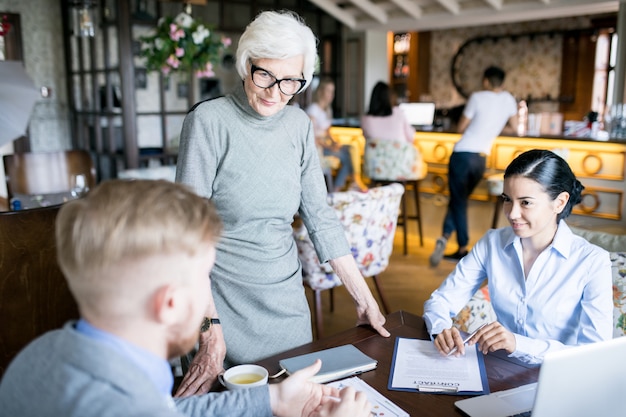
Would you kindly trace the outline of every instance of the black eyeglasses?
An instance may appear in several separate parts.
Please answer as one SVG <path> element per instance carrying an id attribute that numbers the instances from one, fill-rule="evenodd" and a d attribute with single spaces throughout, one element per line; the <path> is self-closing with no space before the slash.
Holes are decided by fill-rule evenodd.
<path id="1" fill-rule="evenodd" d="M 279 89 L 282 94 L 292 96 L 297 94 L 302 90 L 306 83 L 306 79 L 294 78 L 290 78 L 278 79 L 271 73 L 264 69 L 251 64 L 251 77 L 254 84 L 260 88 L 270 88 L 276 84 L 278 84 Z"/>

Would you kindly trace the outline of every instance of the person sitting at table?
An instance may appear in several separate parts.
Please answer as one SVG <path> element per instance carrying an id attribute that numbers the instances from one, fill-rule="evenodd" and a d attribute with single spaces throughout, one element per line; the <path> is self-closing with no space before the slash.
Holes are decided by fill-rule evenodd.
<path id="1" fill-rule="evenodd" d="M 513 160 L 504 172 L 503 210 L 511 226 L 489 230 L 457 265 L 454 270 L 424 304 L 424 320 L 437 348 L 444 355 L 456 347 L 457 355 L 466 353 L 458 330 L 451 326 L 452 320 L 487 278 L 491 301 L 498 320 L 483 328 L 469 341 L 469 345 L 477 344 L 483 354 L 503 349 L 511 356 L 529 363 L 541 363 L 546 352 L 612 338 L 612 290 L 611 263 L 607 251 L 573 234 L 564 219 L 571 213 L 572 207 L 580 202 L 583 186 L 576 178 L 565 160 L 549 150 L 531 150 L 523 153 Z"/>
<path id="2" fill-rule="evenodd" d="M 222 224 L 212 203 L 183 186 L 166 181 L 112 180 L 100 184 L 84 198 L 67 203 L 61 208 L 56 221 L 57 254 L 60 266 L 79 307 L 81 318 L 34 340 L 10 364 L 0 384 L 0 409 L 6 416 L 123 416 L 132 415 L 157 416 L 344 416 L 349 415 L 368 416 L 371 408 L 365 394 L 351 390 L 339 390 L 307 381 L 321 368 L 320 360 L 279 383 L 253 388 L 172 399 L 173 376 L 168 359 L 188 352 L 195 344 L 207 304 L 212 302 L 209 273 L 213 265 Z"/>
<path id="3" fill-rule="evenodd" d="M 330 129 L 332 125 L 332 105 L 335 95 L 335 82 L 331 79 L 326 77 L 321 79 L 313 95 L 313 101 L 305 110 L 311 119 L 313 126 L 316 144 L 321 151 L 321 158 L 333 157 L 338 159 L 340 163 L 334 182 L 334 189 L 329 191 L 340 191 L 345 188 L 348 178 L 351 177 L 353 181 L 352 188 L 361 191 L 366 191 L 368 187 L 363 181 L 361 170 L 361 157 L 357 148 L 352 145 L 343 145 L 330 135 Z"/>

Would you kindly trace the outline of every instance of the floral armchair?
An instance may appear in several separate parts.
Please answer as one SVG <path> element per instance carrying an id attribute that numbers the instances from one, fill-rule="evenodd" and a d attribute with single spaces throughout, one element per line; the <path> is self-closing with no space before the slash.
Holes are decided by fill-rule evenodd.
<path id="1" fill-rule="evenodd" d="M 426 176 L 427 165 L 423 160 L 419 151 L 413 144 L 407 142 L 391 141 L 381 141 L 368 139 L 366 141 L 364 159 L 365 171 L 365 175 L 374 180 L 384 180 L 388 181 L 395 180 L 418 180 L 422 179 Z"/>
<path id="2" fill-rule="evenodd" d="M 428 169 L 427 164 L 423 160 L 418 148 L 411 143 L 395 141 L 382 141 L 367 139 L 364 154 L 364 174 L 371 179 L 372 185 L 385 185 L 396 182 L 402 184 L 406 191 L 402 199 L 401 217 L 398 225 L 403 229 L 403 243 L 404 255 L 408 254 L 408 220 L 416 220 L 420 245 L 423 246 L 423 238 L 419 192 L 419 181 L 426 177 Z M 415 214 L 409 215 L 407 211 L 407 201 L 410 189 L 413 196 Z"/>
<path id="3" fill-rule="evenodd" d="M 613 292 L 614 314 L 614 322 L 613 337 L 626 336 L 626 252 L 612 252 L 611 257 L 613 277 Z"/>
<path id="4" fill-rule="evenodd" d="M 371 188 L 366 192 L 349 191 L 332 193 L 327 196 L 328 202 L 335 210 L 346 232 L 346 236 L 359 269 L 364 277 L 373 277 L 376 288 L 384 311 L 388 312 L 387 304 L 376 276 L 387 268 L 392 251 L 398 216 L 400 202 L 404 189 L 399 183 Z M 321 265 L 306 228 L 302 223 L 294 226 L 293 232 L 303 272 L 304 284 L 312 289 L 315 295 L 314 314 L 317 336 L 322 338 L 323 328 L 321 309 L 321 292 L 343 284 L 327 262 Z M 331 291 L 331 312 L 333 307 Z"/>
<path id="5" fill-rule="evenodd" d="M 490 323 L 497 320 L 497 318 L 490 301 L 488 288 L 485 284 L 477 291 L 461 311 L 453 319 L 453 325 L 462 331 L 470 333 L 477 329 L 484 323 Z"/>

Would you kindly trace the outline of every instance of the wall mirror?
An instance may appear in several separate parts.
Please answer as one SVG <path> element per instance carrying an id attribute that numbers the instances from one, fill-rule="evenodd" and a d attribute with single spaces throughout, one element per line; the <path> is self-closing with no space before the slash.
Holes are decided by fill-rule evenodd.
<path id="1" fill-rule="evenodd" d="M 515 35 L 483 36 L 470 39 L 461 46 L 453 59 L 451 67 L 451 74 L 454 86 L 463 97 L 467 98 L 471 93 L 482 89 L 482 76 L 484 69 L 491 65 L 499 66 L 507 72 L 505 83 L 507 88 L 515 97 L 522 98 L 531 97 L 537 99 L 559 99 L 559 84 L 550 81 L 560 78 L 562 58 L 563 32 L 535 32 Z"/>

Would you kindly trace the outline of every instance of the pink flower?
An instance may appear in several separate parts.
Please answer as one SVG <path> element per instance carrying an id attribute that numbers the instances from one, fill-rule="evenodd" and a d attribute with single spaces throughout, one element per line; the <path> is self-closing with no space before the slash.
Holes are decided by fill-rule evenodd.
<path id="1" fill-rule="evenodd" d="M 169 66 L 175 69 L 176 68 L 178 68 L 180 61 L 174 55 L 170 55 L 166 61 Z"/>
<path id="2" fill-rule="evenodd" d="M 170 24 L 170 37 L 173 41 L 177 41 L 184 37 L 185 37 L 185 33 L 183 29 L 179 29 L 177 25 L 175 24 Z"/>
<path id="3" fill-rule="evenodd" d="M 176 57 L 183 57 L 185 54 L 185 50 L 183 48 L 177 47 L 175 49 L 175 53 Z"/>
<path id="4" fill-rule="evenodd" d="M 365 255 L 361 263 L 362 263 L 362 265 L 367 267 L 368 266 L 373 262 L 374 258 L 373 254 L 370 252 Z"/>
<path id="5" fill-rule="evenodd" d="M 211 62 L 208 62 L 205 67 L 204 70 L 198 70 L 196 73 L 197 78 L 200 78 L 207 77 L 207 78 L 216 76 L 213 70 L 213 66 Z"/>
<path id="6" fill-rule="evenodd" d="M 168 75 L 171 71 L 171 67 L 170 67 L 167 65 L 163 65 L 161 68 L 161 73 L 162 71 L 163 75 Z"/>
<path id="7" fill-rule="evenodd" d="M 231 38 L 227 37 L 222 37 L 221 41 L 224 47 L 228 47 L 230 46 L 232 42 Z"/>

